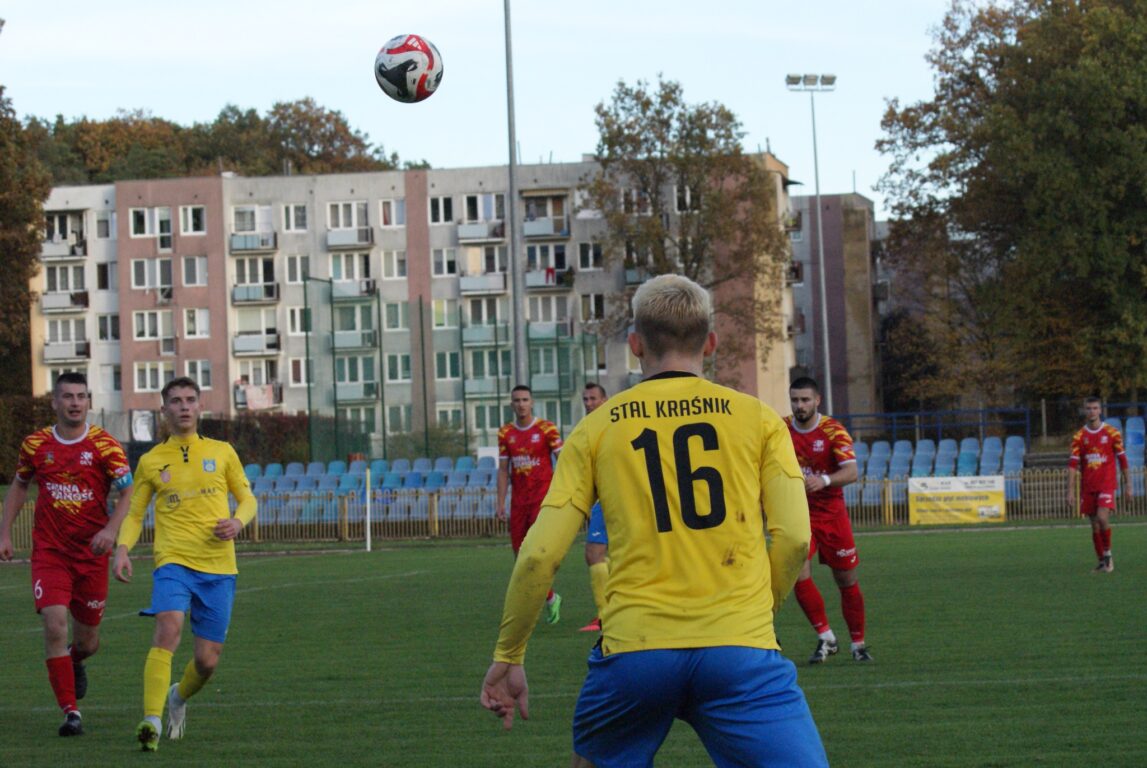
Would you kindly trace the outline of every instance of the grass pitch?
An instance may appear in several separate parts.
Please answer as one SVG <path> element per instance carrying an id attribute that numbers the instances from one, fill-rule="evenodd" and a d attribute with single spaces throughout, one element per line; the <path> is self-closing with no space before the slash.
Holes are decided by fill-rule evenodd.
<path id="1" fill-rule="evenodd" d="M 532 718 L 507 733 L 476 701 L 492 648 L 511 562 L 508 546 L 471 541 L 389 545 L 380 551 L 243 557 L 231 633 L 216 678 L 189 705 L 186 737 L 181 742 L 162 741 L 158 755 L 138 755 L 132 735 L 140 714 L 143 663 L 154 623 L 135 614 L 149 598 L 149 562 L 138 562 L 136 583 L 112 586 L 99 654 L 89 662 L 90 690 L 81 705 L 87 735 L 64 740 L 55 734 L 61 720 L 46 679 L 39 621 L 32 608 L 27 564 L 0 566 L 0 663 L 4 667 L 0 700 L 0 766 L 104 765 L 241 766 L 535 767 L 569 765 L 571 714 L 593 636 L 575 631 L 594 614 L 580 544 L 573 548 L 555 584 L 565 599 L 559 625 L 537 627 L 528 656 Z M 777 626 L 787 655 L 794 660 L 833 766 L 943 766 L 952 768 L 1104 765 L 1147 766 L 1147 670 L 1140 662 L 1147 577 L 1147 526 L 1116 521 L 1114 574 L 1094 574 L 1089 530 L 1084 526 L 879 533 L 858 538 L 874 665 L 859 665 L 843 651 L 819 667 L 804 666 L 816 640 L 794 600 L 783 606 Z M 658 758 L 658 765 L 675 768 L 712 765 L 689 727 L 677 722 Z M 829 572 L 815 567 L 837 636 L 847 637 Z M 173 664 L 176 676 L 190 657 L 189 627 Z"/>

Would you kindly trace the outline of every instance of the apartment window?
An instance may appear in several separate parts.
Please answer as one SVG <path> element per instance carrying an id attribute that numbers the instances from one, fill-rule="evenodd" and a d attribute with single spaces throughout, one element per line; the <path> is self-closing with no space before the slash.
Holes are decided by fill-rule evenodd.
<path id="1" fill-rule="evenodd" d="M 307 230 L 307 210 L 305 204 L 285 204 L 283 208 L 284 231 L 291 232 L 303 232 Z"/>
<path id="2" fill-rule="evenodd" d="M 184 335 L 188 338 L 209 338 L 210 334 L 209 311 L 204 308 L 189 308 L 184 310 Z"/>
<path id="3" fill-rule="evenodd" d="M 96 237 L 99 239 L 112 239 L 115 235 L 115 211 L 99 211 L 96 215 Z"/>
<path id="4" fill-rule="evenodd" d="M 469 377 L 477 379 L 486 378 L 494 378 L 511 373 L 510 363 L 511 359 L 510 349 L 504 350 L 471 350 Z"/>
<path id="5" fill-rule="evenodd" d="M 235 284 L 240 285 L 260 285 L 275 283 L 274 270 L 274 258 L 242 257 L 233 259 L 235 266 Z"/>
<path id="6" fill-rule="evenodd" d="M 487 297 L 470 299 L 467 306 L 469 315 L 469 322 L 470 326 L 496 325 L 501 314 L 497 297 Z"/>
<path id="7" fill-rule="evenodd" d="M 347 281 L 370 278 L 369 262 L 369 253 L 330 253 L 331 279 L 337 281 Z"/>
<path id="8" fill-rule="evenodd" d="M 565 244 L 540 244 L 527 246 L 527 270 L 532 271 L 550 269 L 563 272 L 567 269 L 566 248 Z"/>
<path id="9" fill-rule="evenodd" d="M 396 405 L 388 406 L 387 432 L 391 434 L 396 434 L 410 432 L 412 424 L 412 405 L 407 404 L 405 405 Z"/>
<path id="10" fill-rule="evenodd" d="M 50 293 L 61 292 L 65 293 L 82 291 L 85 289 L 84 270 L 82 264 L 73 266 L 50 266 L 45 269 L 46 283 L 46 291 Z"/>
<path id="11" fill-rule="evenodd" d="M 155 232 L 155 221 L 152 209 L 142 208 L 129 208 L 130 226 L 130 236 L 134 238 L 154 236 Z"/>
<path id="12" fill-rule="evenodd" d="M 514 417 L 509 406 L 487 405 L 475 405 L 474 412 L 474 421 L 476 429 L 480 431 L 492 431 L 498 429 Z"/>
<path id="13" fill-rule="evenodd" d="M 235 233 L 252 233 L 256 231 L 256 217 L 257 207 L 252 205 L 245 206 L 235 206 L 232 211 L 232 231 Z"/>
<path id="14" fill-rule="evenodd" d="M 388 331 L 403 330 L 409 330 L 409 302 L 386 302 L 383 307 L 384 329 Z"/>
<path id="15" fill-rule="evenodd" d="M 160 207 L 155 209 L 157 220 L 157 243 L 159 251 L 171 251 L 173 242 L 172 237 L 172 220 L 170 207 Z"/>
<path id="16" fill-rule="evenodd" d="M 638 189 L 632 188 L 623 191 L 623 211 L 628 214 L 647 215 L 651 214 L 651 205 L 649 196 L 645 191 Z"/>
<path id="17" fill-rule="evenodd" d="M 384 251 L 382 255 L 383 265 L 383 279 L 405 279 L 407 276 L 407 266 L 406 253 L 403 249 L 399 251 Z"/>
<path id="18" fill-rule="evenodd" d="M 188 256 L 182 258 L 183 264 L 183 284 L 186 286 L 207 286 L 207 256 Z"/>
<path id="19" fill-rule="evenodd" d="M 436 410 L 437 425 L 441 427 L 447 427 L 455 429 L 461 429 L 463 425 L 463 409 L 461 405 L 456 403 L 439 403 Z"/>
<path id="20" fill-rule="evenodd" d="M 309 255 L 301 255 L 295 254 L 287 256 L 287 282 L 293 284 L 299 284 L 303 283 L 310 277 L 309 264 Z"/>
<path id="21" fill-rule="evenodd" d="M 174 377 L 174 364 L 170 362 L 136 362 L 134 366 L 136 383 L 135 390 L 139 392 L 159 392 L 164 384 Z"/>
<path id="22" fill-rule="evenodd" d="M 170 288 L 172 284 L 172 261 L 169 257 L 160 259 L 140 259 L 132 260 L 132 289 L 140 289 Z"/>
<path id="23" fill-rule="evenodd" d="M 581 296 L 581 316 L 582 320 L 600 320 L 605 318 L 605 294 L 595 293 L 593 294 L 585 294 Z"/>
<path id="24" fill-rule="evenodd" d="M 676 213 L 692 212 L 700 210 L 700 195 L 695 193 L 687 186 L 681 186 L 675 188 Z"/>
<path id="25" fill-rule="evenodd" d="M 289 363 L 289 386 L 304 386 L 309 385 L 313 382 L 311 362 L 309 358 L 290 358 Z"/>
<path id="26" fill-rule="evenodd" d="M 395 199 L 385 199 L 380 201 L 380 212 L 381 226 L 385 228 L 394 227 L 400 227 L 405 225 L 406 211 L 405 201 L 402 197 Z"/>
<path id="27" fill-rule="evenodd" d="M 120 339 L 120 319 L 118 313 L 102 314 L 97 316 L 97 339 L 100 341 L 113 341 L 118 342 Z"/>
<path id="28" fill-rule="evenodd" d="M 335 377 L 337 383 L 362 383 L 375 381 L 375 359 L 373 355 L 350 355 L 337 357 L 335 361 Z"/>
<path id="29" fill-rule="evenodd" d="M 585 372 L 587 376 L 595 376 L 599 377 L 605 374 L 607 369 L 606 362 L 605 341 L 599 338 L 597 344 L 583 348 L 584 356 Z"/>
<path id="30" fill-rule="evenodd" d="M 454 248 L 441 248 L 432 250 L 433 276 L 451 276 L 457 274 L 457 266 Z"/>
<path id="31" fill-rule="evenodd" d="M 101 366 L 99 371 L 101 386 L 101 390 L 107 392 L 122 392 L 122 370 L 120 364 L 106 364 Z"/>
<path id="32" fill-rule="evenodd" d="M 367 201 L 348 201 L 328 204 L 328 225 L 331 230 L 344 229 L 350 229 L 368 226 L 367 215 Z"/>
<path id="33" fill-rule="evenodd" d="M 507 269 L 508 252 L 506 246 L 487 246 L 483 248 L 484 273 L 504 273 Z"/>
<path id="34" fill-rule="evenodd" d="M 278 380 L 278 360 L 240 360 L 238 368 L 240 379 L 243 383 L 258 386 L 266 385 Z"/>
<path id="35" fill-rule="evenodd" d="M 374 329 L 373 315 L 372 311 L 373 307 L 368 303 L 348 306 L 340 306 L 336 307 L 333 318 L 335 331 L 361 331 Z"/>
<path id="36" fill-rule="evenodd" d="M 434 329 L 453 328 L 457 327 L 458 303 L 457 299 L 439 299 L 432 302 L 433 325 Z"/>
<path id="37" fill-rule="evenodd" d="M 138 311 L 133 313 L 133 338 L 137 340 L 147 340 L 173 337 L 173 313 L 169 310 L 148 310 L 146 311 Z"/>
<path id="38" fill-rule="evenodd" d="M 567 200 L 565 195 L 560 196 L 532 197 L 526 201 L 526 220 L 532 221 L 541 218 L 554 218 L 564 227 L 564 220 Z"/>
<path id="39" fill-rule="evenodd" d="M 303 307 L 290 307 L 288 310 L 288 331 L 289 335 L 302 335 L 311 332 L 310 309 Z"/>
<path id="40" fill-rule="evenodd" d="M 96 264 L 97 283 L 97 290 L 101 290 L 118 291 L 118 271 L 114 262 L 110 263 L 100 263 Z"/>
<path id="41" fill-rule="evenodd" d="M 560 322 L 568 319 L 568 298 L 563 295 L 548 295 L 544 296 L 528 296 L 528 320 L 532 322 Z"/>
<path id="42" fill-rule="evenodd" d="M 411 365 L 411 358 L 410 354 L 404 353 L 398 354 L 386 354 L 387 376 L 387 382 L 408 382 L 412 380 Z"/>
<path id="43" fill-rule="evenodd" d="M 376 423 L 376 409 L 372 406 L 359 406 L 338 409 L 344 423 L 359 425 L 362 430 L 366 432 L 371 432 L 375 431 Z"/>
<path id="44" fill-rule="evenodd" d="M 579 243 L 579 265 L 581 270 L 595 270 L 602 269 L 604 264 L 603 249 L 601 243 Z"/>
<path id="45" fill-rule="evenodd" d="M 186 361 L 185 368 L 186 375 L 190 377 L 198 383 L 201 389 L 208 390 L 212 388 L 212 372 L 210 360 L 202 359 L 198 360 L 190 360 Z"/>
<path id="46" fill-rule="evenodd" d="M 461 360 L 460 353 L 456 351 L 445 351 L 436 353 L 436 378 L 439 380 L 456 380 L 461 378 Z"/>
<path id="47" fill-rule="evenodd" d="M 469 223 L 480 222 L 500 221 L 505 219 L 504 202 L 504 195 L 500 193 L 466 194 L 465 201 L 465 221 Z"/>
<path id="48" fill-rule="evenodd" d="M 205 206 L 180 206 L 180 229 L 181 235 L 202 235 L 206 233 L 206 210 Z"/>
<path id="49" fill-rule="evenodd" d="M 430 222 L 432 224 L 452 223 L 454 219 L 453 210 L 453 202 L 452 197 L 446 196 L 442 197 L 431 197 L 429 210 Z"/>
<path id="50" fill-rule="evenodd" d="M 530 370 L 532 374 L 551 375 L 556 374 L 558 366 L 556 350 L 550 347 L 534 347 L 529 350 L 529 356 Z"/>
<path id="51" fill-rule="evenodd" d="M 64 319 L 49 320 L 47 326 L 47 340 L 48 344 L 61 343 L 67 343 L 86 340 L 86 324 L 84 318 Z"/>

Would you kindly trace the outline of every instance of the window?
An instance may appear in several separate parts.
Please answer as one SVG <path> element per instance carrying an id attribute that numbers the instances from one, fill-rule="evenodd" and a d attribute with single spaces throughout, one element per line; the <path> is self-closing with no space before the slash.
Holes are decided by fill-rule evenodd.
<path id="1" fill-rule="evenodd" d="M 212 372 L 210 360 L 200 359 L 202 360 L 190 360 L 186 361 L 185 368 L 186 375 L 195 380 L 199 385 L 201 389 L 208 390 L 212 388 Z"/>
<path id="2" fill-rule="evenodd" d="M 431 197 L 429 210 L 430 220 L 430 224 L 435 224 L 452 223 L 454 219 L 453 212 L 453 202 L 452 197 L 446 196 L 444 197 Z"/>
<path id="3" fill-rule="evenodd" d="M 602 269 L 604 264 L 603 249 L 601 243 L 579 243 L 579 265 L 581 270 L 591 270 Z"/>
<path id="4" fill-rule="evenodd" d="M 287 282 L 293 284 L 299 284 L 304 283 L 306 279 L 310 277 L 309 264 L 309 255 L 301 255 L 296 254 L 287 256 Z"/>
<path id="5" fill-rule="evenodd" d="M 387 432 L 391 434 L 410 432 L 412 423 L 412 405 L 407 404 L 405 405 L 396 405 L 388 406 L 387 428 Z"/>
<path id="6" fill-rule="evenodd" d="M 157 220 L 157 242 L 159 251 L 170 251 L 172 248 L 172 224 L 171 211 L 170 207 L 160 207 L 155 209 Z"/>
<path id="7" fill-rule="evenodd" d="M 311 362 L 309 358 L 290 358 L 289 363 L 289 386 L 305 386 L 311 384 L 313 380 L 311 368 Z"/>
<path id="8" fill-rule="evenodd" d="M 288 310 L 288 331 L 289 335 L 302 335 L 311 332 L 310 309 L 303 307 L 290 307 Z"/>
<path id="9" fill-rule="evenodd" d="M 206 233 L 206 210 L 205 206 L 182 206 L 180 209 L 180 229 L 181 235 L 202 235 Z"/>
<path id="10" fill-rule="evenodd" d="M 130 226 L 130 234 L 132 238 L 154 236 L 155 232 L 155 223 L 153 210 L 145 208 L 129 208 Z"/>
<path id="11" fill-rule="evenodd" d="M 369 253 L 330 253 L 331 279 L 335 281 L 351 281 L 370 277 L 369 260 Z"/>
<path id="12" fill-rule="evenodd" d="M 556 350 L 551 347 L 534 347 L 529 350 L 530 373 L 534 374 L 551 375 L 557 373 L 558 367 L 558 361 Z"/>
<path id="13" fill-rule="evenodd" d="M 96 264 L 97 282 L 97 290 L 101 290 L 118 291 L 118 271 L 114 262 L 110 263 L 102 263 Z"/>
<path id="14" fill-rule="evenodd" d="M 122 370 L 120 364 L 106 364 L 100 366 L 100 381 L 102 391 L 109 392 L 122 392 Z"/>
<path id="15" fill-rule="evenodd" d="M 651 208 L 650 199 L 647 193 L 642 190 L 630 188 L 623 191 L 623 211 L 628 214 L 647 215 L 651 214 Z"/>
<path id="16" fill-rule="evenodd" d="M 485 273 L 503 273 L 507 271 L 508 251 L 506 246 L 487 246 L 483 248 L 484 270 Z"/>
<path id="17" fill-rule="evenodd" d="M 207 256 L 187 256 L 182 258 L 183 264 L 183 282 L 184 286 L 207 286 Z"/>
<path id="18" fill-rule="evenodd" d="M 527 246 L 527 270 L 531 271 L 551 269 L 564 272 L 567 268 L 566 249 L 565 244 L 540 244 Z"/>
<path id="19" fill-rule="evenodd" d="M 210 334 L 209 311 L 203 308 L 189 308 L 184 310 L 184 335 L 188 338 L 209 338 Z"/>
<path id="20" fill-rule="evenodd" d="M 360 228 L 369 226 L 367 218 L 367 201 L 350 201 L 332 203 L 328 204 L 328 225 L 331 230 Z"/>
<path id="21" fill-rule="evenodd" d="M 134 366 L 136 383 L 135 390 L 139 392 L 159 392 L 164 384 L 174 377 L 174 364 L 170 362 L 136 362 Z"/>
<path id="22" fill-rule="evenodd" d="M 133 312 L 133 338 L 137 340 L 168 338 L 173 337 L 173 313 L 169 310 L 149 310 Z"/>
<path id="23" fill-rule="evenodd" d="M 432 302 L 433 328 L 437 329 L 457 327 L 458 307 L 458 301 L 455 299 L 439 299 Z"/>
<path id="24" fill-rule="evenodd" d="M 499 376 L 509 375 L 511 371 L 511 352 L 508 348 L 504 350 L 472 350 L 468 377 L 477 379 L 484 378 L 495 378 Z"/>
<path id="25" fill-rule="evenodd" d="M 251 233 L 256 231 L 256 214 L 257 208 L 253 205 L 248 205 L 244 206 L 235 206 L 232 211 L 232 231 L 235 233 Z"/>
<path id="26" fill-rule="evenodd" d="M 283 208 L 284 231 L 293 232 L 303 232 L 307 230 L 307 210 L 305 204 L 285 204 Z"/>
<path id="27" fill-rule="evenodd" d="M 531 221 L 541 218 L 555 218 L 564 230 L 564 223 L 567 198 L 564 195 L 556 196 L 531 197 L 526 200 L 526 220 Z"/>
<path id="28" fill-rule="evenodd" d="M 605 340 L 599 337 L 596 345 L 583 347 L 585 368 L 585 375 L 599 378 L 605 374 L 607 369 L 606 362 Z"/>
<path id="29" fill-rule="evenodd" d="M 626 268 L 630 268 L 651 265 L 651 248 L 647 245 L 639 245 L 632 241 L 626 241 L 625 246 L 625 264 Z"/>
<path id="30" fill-rule="evenodd" d="M 118 342 L 120 339 L 120 319 L 117 313 L 110 314 L 101 314 L 97 316 L 97 339 L 100 341 L 113 341 Z"/>
<path id="31" fill-rule="evenodd" d="M 407 276 L 407 269 L 406 252 L 403 250 L 399 251 L 384 251 L 382 255 L 383 261 L 383 279 L 405 279 Z"/>
<path id="32" fill-rule="evenodd" d="M 98 239 L 111 239 L 115 237 L 115 223 L 116 215 L 114 211 L 99 211 L 96 215 L 96 235 Z"/>
<path id="33" fill-rule="evenodd" d="M 480 431 L 493 431 L 498 429 L 513 418 L 512 410 L 507 406 L 482 404 L 476 406 L 473 411 L 475 427 Z"/>
<path id="34" fill-rule="evenodd" d="M 132 260 L 132 289 L 150 289 L 165 288 L 170 289 L 172 285 L 172 261 L 169 257 L 161 259 L 140 259 Z"/>
<path id="35" fill-rule="evenodd" d="M 502 313 L 499 301 L 496 297 L 472 298 L 468 301 L 469 322 L 470 326 L 497 325 L 499 317 Z"/>
<path id="36" fill-rule="evenodd" d="M 585 294 L 581 296 L 581 318 L 583 321 L 588 320 L 600 320 L 605 318 L 605 294 Z"/>
<path id="37" fill-rule="evenodd" d="M 373 355 L 349 355 L 335 358 L 335 377 L 337 383 L 362 383 L 375 381 L 375 359 Z"/>
<path id="38" fill-rule="evenodd" d="M 528 296 L 528 320 L 532 322 L 560 322 L 568 319 L 568 301 L 565 295 L 548 295 L 544 296 Z"/>
<path id="39" fill-rule="evenodd" d="M 694 194 L 692 190 L 687 186 L 681 186 L 675 188 L 676 208 L 677 213 L 700 211 L 700 194 Z"/>
<path id="40" fill-rule="evenodd" d="M 60 319 L 49 320 L 47 326 L 47 343 L 51 344 L 60 343 L 68 343 L 86 340 L 86 324 L 84 318 Z"/>
<path id="41" fill-rule="evenodd" d="M 403 330 L 409 330 L 409 302 L 386 302 L 383 307 L 384 325 L 384 330 L 388 331 Z"/>
<path id="42" fill-rule="evenodd" d="M 405 225 L 406 211 L 405 200 L 401 198 L 396 199 L 385 199 L 380 201 L 380 214 L 381 226 L 385 228 L 392 227 L 400 227 Z"/>
<path id="43" fill-rule="evenodd" d="M 456 351 L 445 351 L 436 353 L 436 378 L 439 380 L 456 380 L 461 378 L 461 360 L 460 353 Z"/>
<path id="44" fill-rule="evenodd" d="M 374 406 L 360 406 L 356 407 L 340 408 L 339 413 L 344 423 L 359 425 L 361 430 L 365 432 L 371 432 L 375 431 L 376 421 L 376 412 Z"/>
<path id="45" fill-rule="evenodd" d="M 457 266 L 454 248 L 437 248 L 432 250 L 433 275 L 437 277 L 446 276 L 457 275 Z"/>
<path id="46" fill-rule="evenodd" d="M 411 368 L 411 358 L 410 354 L 404 353 L 398 354 L 386 354 L 387 374 L 387 382 L 410 382 L 412 377 Z"/>
<path id="47" fill-rule="evenodd" d="M 440 427 L 447 427 L 455 429 L 461 429 L 463 425 L 463 410 L 461 405 L 457 403 L 439 403 L 436 410 L 437 424 Z"/>
<path id="48" fill-rule="evenodd" d="M 84 269 L 82 265 L 74 266 L 50 266 L 46 268 L 46 291 L 50 293 L 60 292 L 65 293 L 76 292 L 85 290 Z"/>
<path id="49" fill-rule="evenodd" d="M 361 331 L 374 329 L 372 306 L 367 304 L 335 306 L 333 313 L 333 324 L 335 332 L 346 331 Z"/>
<path id="50" fill-rule="evenodd" d="M 235 265 L 235 285 L 258 285 L 271 284 L 275 282 L 273 258 L 247 257 L 232 258 Z"/>
<path id="51" fill-rule="evenodd" d="M 469 223 L 481 222 L 500 221 L 505 219 L 504 202 L 504 195 L 500 193 L 466 194 L 465 203 L 465 221 Z"/>

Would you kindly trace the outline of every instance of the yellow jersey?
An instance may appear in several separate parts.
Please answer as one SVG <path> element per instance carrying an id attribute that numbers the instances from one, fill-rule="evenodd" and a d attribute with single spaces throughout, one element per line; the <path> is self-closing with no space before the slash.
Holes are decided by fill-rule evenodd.
<path id="1" fill-rule="evenodd" d="M 234 540 L 222 541 L 212 533 L 219 520 L 231 517 L 228 492 L 236 498 L 238 505 L 234 516 L 246 525 L 255 517 L 257 504 L 237 454 L 229 443 L 196 435 L 188 439 L 169 437 L 142 456 L 135 472 L 136 481 L 129 514 L 122 525 L 117 542 L 131 548 L 138 539 L 149 502 L 155 498 L 155 568 L 173 562 L 200 572 L 215 574 L 237 574 Z"/>

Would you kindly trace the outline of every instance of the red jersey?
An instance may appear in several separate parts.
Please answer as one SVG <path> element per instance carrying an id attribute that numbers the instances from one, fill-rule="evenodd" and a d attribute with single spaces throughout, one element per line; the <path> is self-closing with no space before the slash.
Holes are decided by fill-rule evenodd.
<path id="1" fill-rule="evenodd" d="M 794 424 L 792 415 L 784 419 L 788 426 L 798 461 L 805 476 L 830 474 L 838 470 L 843 464 L 856 461 L 852 439 L 842 424 L 833 418 L 820 414 L 817 424 L 805 432 Z M 808 495 L 810 512 L 824 511 L 839 512 L 844 510 L 843 488 L 833 485 Z"/>
<path id="2" fill-rule="evenodd" d="M 509 464 L 509 475 L 511 486 L 511 506 L 516 508 L 539 506 L 548 491 L 553 474 L 551 454 L 559 451 L 563 443 L 558 429 L 553 423 L 543 419 L 536 419 L 529 427 L 521 428 L 514 421 L 503 426 L 498 433 L 499 460 L 507 460 Z"/>
<path id="3" fill-rule="evenodd" d="M 1075 433 L 1072 442 L 1068 467 L 1081 471 L 1083 492 L 1102 493 L 1114 493 L 1117 487 L 1116 460 L 1125 472 L 1128 467 L 1128 461 L 1124 452 L 1122 435 L 1117 429 L 1106 423 L 1102 423 L 1097 429 L 1092 430 L 1085 426 Z"/>
<path id="4" fill-rule="evenodd" d="M 26 437 L 22 443 L 15 475 L 17 480 L 27 485 L 35 477 L 40 489 L 36 499 L 33 533 L 33 548 L 60 551 L 77 560 L 94 560 L 108 555 L 94 556 L 88 547 L 92 537 L 108 524 L 108 493 L 113 485 L 123 488 L 131 484 L 130 468 L 125 453 L 117 440 L 99 426 L 89 426 L 87 432 L 79 438 L 69 441 L 60 438 L 53 427 L 44 428 Z"/>

